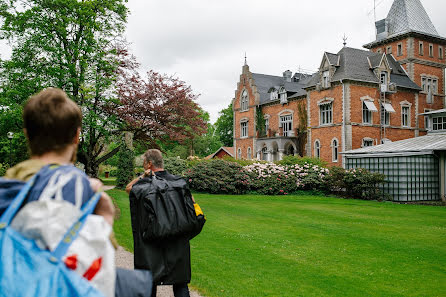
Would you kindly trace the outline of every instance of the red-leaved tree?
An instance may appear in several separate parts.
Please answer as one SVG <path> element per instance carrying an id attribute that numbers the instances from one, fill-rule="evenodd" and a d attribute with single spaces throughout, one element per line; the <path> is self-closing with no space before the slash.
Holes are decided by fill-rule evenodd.
<path id="1" fill-rule="evenodd" d="M 155 145 L 156 140 L 165 139 L 172 140 L 181 142 L 206 132 L 206 123 L 200 116 L 200 107 L 195 101 L 198 96 L 194 94 L 190 86 L 186 85 L 183 81 L 171 76 L 163 75 L 153 71 L 147 72 L 146 77 L 142 77 L 135 71 L 128 71 L 121 73 L 117 86 L 118 101 L 108 105 L 107 110 L 116 116 L 124 122 L 125 128 L 123 129 L 134 133 L 134 139 L 143 140 L 147 141 L 149 145 Z"/>

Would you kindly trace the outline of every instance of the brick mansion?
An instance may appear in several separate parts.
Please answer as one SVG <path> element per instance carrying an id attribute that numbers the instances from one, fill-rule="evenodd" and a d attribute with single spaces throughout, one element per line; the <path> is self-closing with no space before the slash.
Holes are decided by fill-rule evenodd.
<path id="1" fill-rule="evenodd" d="M 320 62 L 319 71 L 311 75 L 286 71 L 281 76 L 253 73 L 245 61 L 233 100 L 234 122 L 234 152 L 237 159 L 256 159 L 272 161 L 280 160 L 286 155 L 316 156 L 332 165 L 343 166 L 342 152 L 354 149 L 425 135 L 428 130 L 446 124 L 446 118 L 431 127 L 422 114 L 429 111 L 445 108 L 445 56 L 446 38 L 440 36 L 419 0 L 395 0 L 386 18 L 376 22 L 376 40 L 364 45 L 364 50 L 344 46 L 338 53 L 324 53 Z"/>

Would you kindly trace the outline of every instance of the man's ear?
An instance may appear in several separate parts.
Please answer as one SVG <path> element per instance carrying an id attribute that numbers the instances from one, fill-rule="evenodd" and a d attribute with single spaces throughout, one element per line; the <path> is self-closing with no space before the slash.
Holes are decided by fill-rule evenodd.
<path id="1" fill-rule="evenodd" d="M 26 139 L 28 139 L 28 135 L 27 130 L 26 128 L 23 128 L 24 136 L 25 134 Z"/>
<path id="2" fill-rule="evenodd" d="M 80 135 L 81 129 L 82 128 L 78 127 L 74 138 L 73 140 L 73 144 L 74 144 L 78 145 L 80 141 L 79 137 Z"/>

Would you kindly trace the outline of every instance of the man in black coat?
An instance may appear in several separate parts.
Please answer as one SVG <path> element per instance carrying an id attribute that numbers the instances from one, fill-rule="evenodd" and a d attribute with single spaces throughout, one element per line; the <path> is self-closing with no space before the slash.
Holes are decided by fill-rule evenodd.
<path id="1" fill-rule="evenodd" d="M 189 293 L 188 284 L 191 278 L 189 234 L 182 234 L 164 239 L 148 239 L 145 231 L 151 219 L 147 215 L 147 208 L 143 202 L 151 190 L 152 175 L 154 174 L 156 178 L 174 182 L 182 179 L 165 171 L 161 151 L 154 149 L 150 149 L 144 155 L 144 174 L 129 183 L 126 188 L 127 193 L 129 193 L 132 229 L 134 241 L 134 263 L 135 269 L 146 269 L 151 270 L 154 282 L 152 292 L 152 297 L 156 297 L 157 285 L 173 285 L 174 297 L 190 297 Z"/>

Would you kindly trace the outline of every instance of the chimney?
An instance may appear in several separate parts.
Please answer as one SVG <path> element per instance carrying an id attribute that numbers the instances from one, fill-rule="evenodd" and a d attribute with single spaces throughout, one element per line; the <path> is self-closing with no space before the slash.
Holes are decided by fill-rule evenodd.
<path id="1" fill-rule="evenodd" d="M 286 80 L 284 81 L 291 82 L 292 72 L 289 70 L 285 70 L 287 71 L 283 72 L 283 78 Z"/>
<path id="2" fill-rule="evenodd" d="M 376 38 L 377 40 L 381 40 L 387 38 L 389 34 L 389 23 L 387 19 L 382 19 L 382 20 L 375 22 L 376 30 Z"/>

